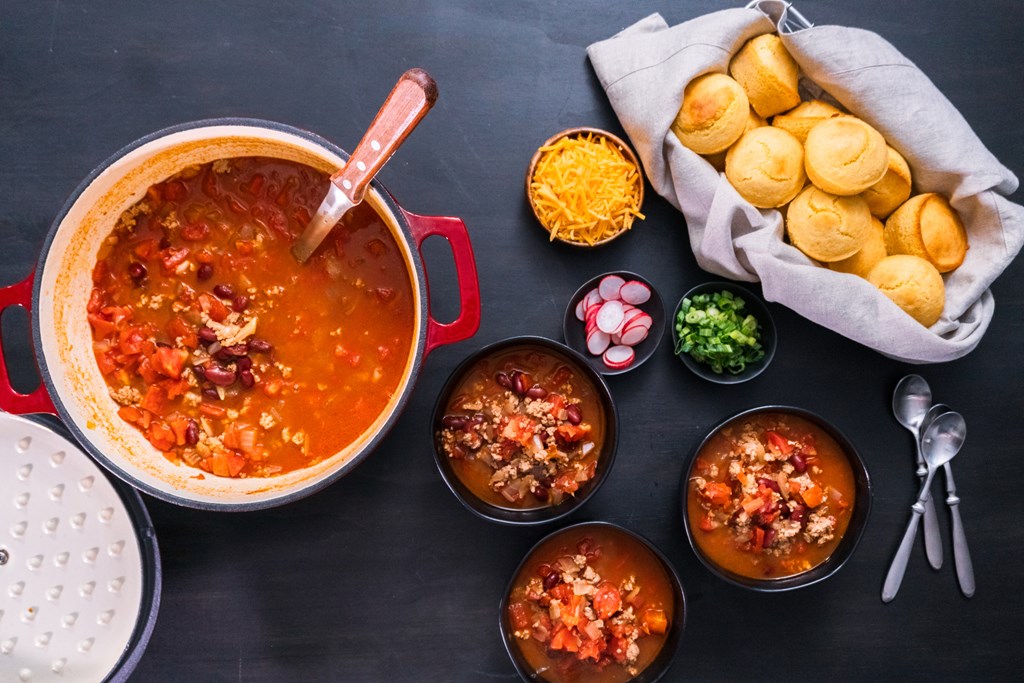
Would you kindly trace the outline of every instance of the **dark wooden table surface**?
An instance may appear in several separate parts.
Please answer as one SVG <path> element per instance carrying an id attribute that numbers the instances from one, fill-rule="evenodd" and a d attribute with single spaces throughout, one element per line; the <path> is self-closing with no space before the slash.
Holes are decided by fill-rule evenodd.
<path id="1" fill-rule="evenodd" d="M 719 2 L 347 2 L 153 2 L 0 2 L 0 282 L 15 282 L 30 272 L 49 224 L 65 198 L 96 165 L 127 142 L 171 124 L 216 116 L 254 116 L 308 128 L 351 150 L 397 76 L 412 65 L 426 67 L 441 85 L 438 105 L 380 177 L 405 207 L 419 213 L 461 215 L 470 229 L 480 269 L 484 314 L 477 337 L 431 355 L 407 408 L 382 448 L 350 475 L 313 497 L 273 511 L 214 515 L 147 499 L 163 551 L 164 591 L 157 627 L 134 678 L 141 681 L 511 681 L 516 678 L 497 633 L 497 602 L 514 567 L 528 547 L 553 528 L 509 529 L 481 521 L 462 508 L 442 484 L 431 455 L 428 420 L 436 394 L 452 368 L 476 347 L 511 335 L 537 334 L 559 339 L 563 306 L 580 282 L 609 269 L 632 269 L 652 279 L 668 302 L 710 276 L 694 265 L 681 216 L 652 192 L 645 207 L 649 220 L 610 247 L 584 253 L 548 244 L 529 213 L 522 190 L 524 168 L 537 145 L 553 132 L 583 123 L 622 132 L 584 54 L 586 46 L 657 10 L 672 24 L 727 5 Z M 889 360 L 771 303 L 781 342 L 774 363 L 759 380 L 736 387 L 713 386 L 689 374 L 665 344 L 645 367 L 609 381 L 624 424 L 617 463 L 604 488 L 570 520 L 601 519 L 622 524 L 651 538 L 677 566 L 689 597 L 688 631 L 668 680 L 812 679 L 1004 679 L 1017 673 L 1024 608 L 1019 576 L 1024 555 L 1020 462 L 1024 452 L 1024 263 L 1019 258 L 994 285 L 997 313 L 981 346 L 965 359 L 939 366 L 912 367 Z M 760 595 L 726 585 L 701 567 L 685 542 L 677 506 L 678 479 L 690 450 L 712 424 L 738 409 L 783 402 L 817 410 L 850 435 L 868 463 L 875 486 L 874 509 L 860 548 L 846 567 L 826 583 L 789 594 Z M 1002 162 L 1023 172 L 1024 6 L 1018 1 L 975 2 L 803 1 L 799 6 L 812 21 L 860 26 L 883 34 L 930 75 Z M 897 379 L 911 370 L 925 375 L 939 399 L 965 413 L 970 435 L 955 468 L 979 586 L 973 600 L 961 597 L 953 571 L 945 507 L 940 507 L 948 561 L 935 573 L 916 547 L 901 593 L 888 607 L 879 600 L 882 579 L 903 529 L 916 488 L 909 435 L 890 416 L 890 396 Z M 22 313 L 12 310 L 2 319 L 17 383 L 24 388 L 36 382 Z M 450 257 L 442 244 L 428 244 L 435 312 L 445 318 L 456 313 Z"/>

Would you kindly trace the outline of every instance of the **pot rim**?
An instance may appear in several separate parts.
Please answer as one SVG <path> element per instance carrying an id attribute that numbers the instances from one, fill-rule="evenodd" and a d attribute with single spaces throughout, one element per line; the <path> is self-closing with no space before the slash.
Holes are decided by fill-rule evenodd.
<path id="1" fill-rule="evenodd" d="M 282 489 L 279 495 L 253 494 L 255 500 L 238 502 L 201 500 L 177 493 L 178 489 L 166 490 L 143 481 L 121 467 L 117 456 L 110 457 L 93 444 L 87 434 L 79 427 L 56 388 L 45 352 L 39 319 L 40 295 L 45 265 L 55 238 L 64 220 L 79 198 L 94 181 L 115 162 L 144 145 L 173 134 L 206 127 L 227 126 L 255 128 L 293 135 L 315 144 L 344 159 L 350 155 L 336 145 L 313 132 L 286 124 L 262 119 L 242 117 L 221 117 L 181 123 L 152 132 L 124 146 L 105 159 L 90 172 L 71 193 L 54 218 L 40 250 L 34 273 L 32 291 L 31 332 L 38 369 L 42 383 L 50 397 L 61 421 L 90 456 L 123 481 L 137 489 L 164 501 L 185 507 L 211 511 L 244 512 L 271 508 L 287 504 L 311 495 L 327 487 L 349 472 L 373 453 L 397 422 L 410 397 L 422 370 L 429 322 L 429 297 L 424 266 L 415 245 L 405 211 L 383 185 L 374 178 L 370 184 L 386 207 L 409 247 L 414 289 L 419 291 L 419 322 L 412 347 L 411 371 L 398 399 L 380 430 L 355 453 L 332 471 L 315 480 L 297 482 L 293 488 Z"/>

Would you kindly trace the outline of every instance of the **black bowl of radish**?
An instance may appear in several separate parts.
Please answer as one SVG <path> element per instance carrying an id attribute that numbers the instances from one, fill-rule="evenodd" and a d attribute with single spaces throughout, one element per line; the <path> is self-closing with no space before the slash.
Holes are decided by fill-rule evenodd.
<path id="1" fill-rule="evenodd" d="M 603 375 L 617 375 L 635 369 L 653 355 L 665 332 L 666 315 L 662 299 L 652 284 L 640 275 L 626 271 L 617 271 L 596 276 L 580 287 L 570 300 L 564 316 L 563 333 L 566 344 L 583 355 L 590 366 Z"/>

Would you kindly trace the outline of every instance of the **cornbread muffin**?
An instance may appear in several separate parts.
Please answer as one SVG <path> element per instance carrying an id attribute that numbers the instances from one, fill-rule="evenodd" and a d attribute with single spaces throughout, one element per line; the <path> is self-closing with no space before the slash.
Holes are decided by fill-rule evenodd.
<path id="1" fill-rule="evenodd" d="M 765 34 L 749 40 L 732 59 L 729 69 L 731 75 L 744 89 L 754 110 L 762 117 L 768 117 L 788 110 L 799 104 L 798 84 L 799 68 L 782 43 L 781 39 L 775 34 Z"/>
<path id="2" fill-rule="evenodd" d="M 894 255 L 886 257 L 877 263 L 868 274 L 866 279 L 917 321 L 926 327 L 933 325 L 940 317 L 944 307 L 945 293 L 942 277 L 933 265 L 924 259 L 913 255 Z"/>
<path id="3" fill-rule="evenodd" d="M 813 184 L 829 193 L 843 196 L 856 195 L 874 185 L 882 179 L 888 167 L 888 148 L 882 135 L 868 124 L 852 116 L 844 115 L 823 121 L 810 130 L 805 143 L 805 164 L 807 174 Z"/>
<path id="4" fill-rule="evenodd" d="M 793 135 L 781 129 L 763 125 L 747 132 L 727 151 L 725 175 L 741 196 L 755 206 L 761 208 L 774 208 L 790 202 L 804 186 L 806 180 L 803 161 L 803 147 Z"/>
<path id="5" fill-rule="evenodd" d="M 812 259 L 824 262 L 840 261 L 854 255 L 865 244 L 871 227 L 871 215 L 866 203 L 860 196 L 843 197 L 827 193 L 813 186 L 808 186 L 802 190 L 789 205 L 786 217 L 786 229 L 791 243 Z"/>
<path id="6" fill-rule="evenodd" d="M 812 128 L 826 119 L 842 116 L 843 112 L 830 104 L 821 100 L 812 100 L 802 103 L 790 111 L 775 116 L 772 121 L 772 125 L 786 130 L 794 135 L 802 144 L 806 142 L 807 136 Z"/>
<path id="7" fill-rule="evenodd" d="M 887 255 L 884 237 L 884 228 L 882 222 L 872 215 L 868 235 L 862 247 L 851 257 L 827 264 L 831 270 L 857 275 L 861 277 L 866 277 L 871 268 Z"/>
<path id="8" fill-rule="evenodd" d="M 711 73 L 696 78 L 686 86 L 681 107 L 671 128 L 685 146 L 699 154 L 711 154 L 724 151 L 742 135 L 747 124 L 749 113 L 749 102 L 745 93 L 738 83 L 725 74 Z"/>
<path id="9" fill-rule="evenodd" d="M 968 238 L 962 221 L 944 197 L 934 193 L 926 193 L 911 198 L 896 210 L 888 219 L 885 226 L 885 240 L 888 254 L 912 254 L 927 260 L 942 273 L 955 269 L 963 262 L 968 248 Z"/>
<path id="10" fill-rule="evenodd" d="M 863 192 L 862 195 L 874 216 L 884 219 L 909 198 L 911 193 L 912 178 L 909 167 L 902 155 L 890 146 L 888 150 L 888 169 L 880 181 Z"/>
<path id="11" fill-rule="evenodd" d="M 708 155 L 705 157 L 719 173 L 725 170 L 725 161 L 727 151 L 723 151 L 712 155 Z M 760 117 L 750 108 L 747 124 L 745 128 L 744 133 L 758 127 L 767 126 L 768 122 L 764 119 Z"/>

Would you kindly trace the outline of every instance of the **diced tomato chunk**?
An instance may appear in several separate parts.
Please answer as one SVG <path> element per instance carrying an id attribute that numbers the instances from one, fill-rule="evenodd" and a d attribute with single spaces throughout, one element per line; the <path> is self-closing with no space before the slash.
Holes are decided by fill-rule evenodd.
<path id="1" fill-rule="evenodd" d="M 581 640 L 569 628 L 562 626 L 555 631 L 549 644 L 550 648 L 556 650 L 563 650 L 569 652 L 578 652 Z"/>
<path id="2" fill-rule="evenodd" d="M 529 609 L 526 603 L 522 602 L 514 602 L 509 605 L 509 616 L 511 624 L 515 630 L 522 630 L 530 627 Z"/>
<path id="3" fill-rule="evenodd" d="M 727 483 L 712 481 L 706 483 L 705 487 L 700 491 L 700 495 L 708 501 L 712 506 L 724 506 L 728 504 L 732 495 L 732 489 Z"/>
<path id="4" fill-rule="evenodd" d="M 166 347 L 157 347 L 150 360 L 156 371 L 173 379 L 179 378 L 189 357 L 189 352 L 183 349 Z"/>
<path id="5" fill-rule="evenodd" d="M 217 322 L 222 322 L 227 316 L 229 312 L 225 304 L 215 297 L 207 293 L 203 293 L 199 295 L 199 303 L 202 310 L 213 320 Z"/>
<path id="6" fill-rule="evenodd" d="M 161 451 L 170 451 L 177 443 L 176 437 L 172 428 L 162 421 L 154 420 L 150 425 L 147 434 L 147 438 L 154 447 Z"/>
<path id="7" fill-rule="evenodd" d="M 118 414 L 123 420 L 134 424 L 139 422 L 142 417 L 142 413 L 138 408 L 131 406 L 123 406 L 118 409 Z"/>
<path id="8" fill-rule="evenodd" d="M 151 385 L 147 390 L 141 403 L 141 407 L 157 415 L 162 414 L 165 408 L 167 400 L 166 393 L 163 388 L 157 385 Z"/>
<path id="9" fill-rule="evenodd" d="M 508 421 L 502 430 L 501 436 L 506 439 L 517 442 L 525 446 L 532 440 L 536 423 L 528 417 L 521 415 L 513 415 Z"/>
<path id="10" fill-rule="evenodd" d="M 208 237 L 210 230 L 209 225 L 203 221 L 196 222 L 187 224 L 182 227 L 180 232 L 182 239 L 193 242 L 202 241 Z"/>
<path id="11" fill-rule="evenodd" d="M 580 440 L 590 433 L 591 429 L 589 424 L 582 423 L 578 425 L 574 425 L 570 423 L 563 423 L 558 425 L 556 432 L 558 436 L 568 443 L 572 443 Z"/>
<path id="12" fill-rule="evenodd" d="M 608 619 L 621 609 L 621 595 L 619 589 L 610 582 L 604 581 L 598 587 L 593 596 L 593 604 L 597 611 L 598 615 L 601 619 Z"/>
<path id="13" fill-rule="evenodd" d="M 185 347 L 195 349 L 198 345 L 198 338 L 196 328 L 179 315 L 174 317 L 167 325 L 166 330 L 169 336 L 173 340 L 181 340 L 181 344 Z"/>
<path id="14" fill-rule="evenodd" d="M 627 658 L 627 652 L 628 648 L 626 639 L 618 636 L 612 636 L 608 642 L 608 652 L 615 661 L 623 664 Z"/>
<path id="15" fill-rule="evenodd" d="M 569 600 L 573 595 L 572 588 L 570 585 L 563 583 L 559 583 L 548 591 L 552 598 L 565 602 Z"/>
<path id="16" fill-rule="evenodd" d="M 254 427 L 248 426 L 233 426 L 224 432 L 223 438 L 223 442 L 226 447 L 248 453 L 253 452 L 256 445 L 256 431 Z"/>
<path id="17" fill-rule="evenodd" d="M 176 249 L 171 247 L 162 251 L 163 255 L 161 259 L 162 267 L 168 272 L 173 271 L 182 263 L 187 259 L 190 253 L 190 249 L 186 247 Z"/>
<path id="18" fill-rule="evenodd" d="M 565 493 L 570 494 L 575 493 L 579 487 L 579 482 L 576 481 L 574 472 L 563 472 L 556 477 L 552 484 L 552 488 L 562 491 Z"/>
<path id="19" fill-rule="evenodd" d="M 110 351 L 106 352 L 96 352 L 95 355 L 97 362 L 97 364 L 102 374 L 106 375 L 112 373 L 119 367 L 115 360 L 111 356 Z"/>
<path id="20" fill-rule="evenodd" d="M 591 659 L 595 661 L 599 660 L 607 647 L 607 642 L 601 638 L 583 641 L 580 646 L 576 657 L 580 660 Z"/>
<path id="21" fill-rule="evenodd" d="M 119 336 L 119 345 L 121 352 L 127 355 L 136 355 L 142 353 L 147 340 L 147 336 L 141 326 L 133 325 L 128 325 L 121 329 Z"/>
<path id="22" fill-rule="evenodd" d="M 765 432 L 768 442 L 786 456 L 793 451 L 793 446 L 787 439 L 776 432 L 769 430 Z"/>

